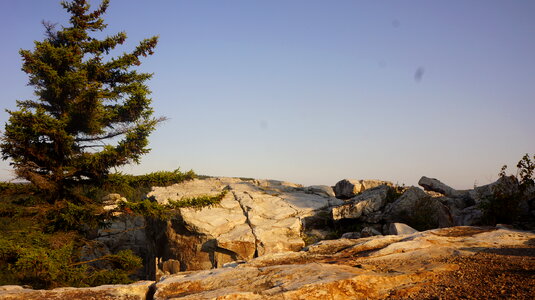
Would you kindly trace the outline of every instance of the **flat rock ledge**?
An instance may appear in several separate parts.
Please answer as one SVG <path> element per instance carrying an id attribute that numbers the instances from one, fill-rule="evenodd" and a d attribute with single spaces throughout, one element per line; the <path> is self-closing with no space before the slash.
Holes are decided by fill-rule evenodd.
<path id="1" fill-rule="evenodd" d="M 86 288 L 73 288 L 69 287 L 63 288 L 58 288 L 50 290 L 40 290 L 26 289 L 20 286 L 0 286 L 0 299 L 11 299 L 15 300 L 35 299 L 66 300 L 70 299 L 91 300 L 140 300 L 144 300 L 151 297 L 151 288 L 154 284 L 154 281 L 140 281 L 135 283 L 126 285 L 108 285 Z"/>
<path id="2" fill-rule="evenodd" d="M 464 279 L 453 276 L 463 270 L 463 259 L 474 261 L 486 255 L 496 255 L 508 260 L 509 254 L 521 259 L 517 269 L 506 269 L 502 276 L 516 278 L 523 282 L 516 282 L 520 289 L 511 284 L 499 288 L 500 294 L 494 297 L 528 299 L 535 293 L 535 250 L 535 233 L 504 228 L 459 226 L 398 235 L 375 236 L 357 239 L 325 240 L 309 246 L 298 252 L 288 252 L 268 254 L 243 263 L 236 262 L 217 269 L 183 272 L 162 277 L 157 283 L 148 281 L 127 285 L 114 285 L 91 288 L 64 288 L 47 291 L 34 291 L 15 286 L 0 287 L 0 299 L 348 299 L 419 298 L 435 284 L 440 288 L 449 288 L 435 283 L 441 278 L 453 278 L 460 282 Z M 456 299 L 455 290 L 449 290 L 447 295 Z M 479 290 L 477 281 L 468 285 Z M 519 272 L 524 272 L 528 276 L 514 277 Z"/>

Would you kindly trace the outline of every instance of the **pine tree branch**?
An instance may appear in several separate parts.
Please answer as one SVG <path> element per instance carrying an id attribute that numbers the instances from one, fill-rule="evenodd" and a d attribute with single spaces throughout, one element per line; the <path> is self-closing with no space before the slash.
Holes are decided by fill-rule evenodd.
<path id="1" fill-rule="evenodd" d="M 109 133 L 105 135 L 99 136 L 95 136 L 84 138 L 75 138 L 74 142 L 86 142 L 102 140 L 113 138 L 127 133 L 133 128 L 131 127 L 127 127 L 120 130 Z"/>

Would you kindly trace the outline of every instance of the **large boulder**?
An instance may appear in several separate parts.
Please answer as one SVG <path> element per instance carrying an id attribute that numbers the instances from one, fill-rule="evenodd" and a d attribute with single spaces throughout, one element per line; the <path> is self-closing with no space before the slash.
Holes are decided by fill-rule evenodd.
<path id="1" fill-rule="evenodd" d="M 385 185 L 381 185 L 364 191 L 350 200 L 349 203 L 339 206 L 333 207 L 332 212 L 333 218 L 334 220 L 347 219 L 357 219 L 363 216 L 367 216 L 378 211 L 384 207 L 389 191 L 392 187 Z"/>
<path id="2" fill-rule="evenodd" d="M 347 199 L 351 198 L 367 189 L 368 189 L 382 185 L 387 185 L 392 186 L 392 182 L 377 180 L 364 180 L 348 179 L 344 179 L 336 183 L 336 184 L 333 188 L 336 198 L 343 199 Z"/>
<path id="3" fill-rule="evenodd" d="M 457 212 L 453 215 L 454 220 L 454 224 L 457 226 L 471 226 L 480 224 L 482 220 L 483 216 L 483 211 L 478 206 L 474 205 L 466 208 Z"/>
<path id="4" fill-rule="evenodd" d="M 494 196 L 497 193 L 502 195 L 505 197 L 509 197 L 518 195 L 519 191 L 519 183 L 517 179 L 513 176 L 503 176 L 496 181 L 492 183 L 474 188 L 474 189 L 469 191 L 469 197 L 477 204 L 484 200 Z"/>
<path id="5" fill-rule="evenodd" d="M 114 213 L 115 217 L 107 227 L 99 229 L 94 242 L 85 247 L 82 252 L 82 256 L 90 259 L 95 258 L 108 253 L 116 253 L 122 250 L 131 250 L 137 255 L 143 259 L 143 268 L 138 271 L 139 278 L 147 278 L 146 274 L 151 274 L 153 269 L 152 265 L 151 252 L 146 230 L 147 220 L 142 216 L 119 213 Z M 96 265 L 103 265 L 110 264 L 109 262 L 100 262 Z M 127 201 L 121 197 L 120 201 Z"/>
<path id="6" fill-rule="evenodd" d="M 389 234 L 392 235 L 404 235 L 413 234 L 418 232 L 419 231 L 405 224 L 401 223 L 391 223 L 389 226 Z"/>
<path id="7" fill-rule="evenodd" d="M 304 187 L 295 184 L 272 180 L 243 180 L 235 178 L 208 178 L 189 181 L 167 187 L 154 187 L 148 196 L 160 203 L 165 204 L 170 200 L 179 201 L 185 197 L 194 197 L 219 194 L 224 190 L 228 191 L 219 204 L 201 209 L 189 208 L 180 208 L 176 217 L 168 221 L 156 221 L 151 224 L 149 236 L 151 236 L 154 259 L 158 268 L 164 274 L 176 269 L 181 271 L 206 269 L 221 267 L 227 263 L 238 260 L 246 261 L 258 256 L 287 251 L 297 251 L 305 246 L 303 232 L 314 227 L 308 225 L 322 216 L 330 214 L 331 206 L 340 204 L 340 200 L 334 198 L 331 188 L 320 186 Z M 166 265 L 172 266 L 162 270 L 167 260 L 177 261 Z"/>
<path id="8" fill-rule="evenodd" d="M 436 179 L 424 177 L 420 179 L 419 183 L 430 194 L 437 192 L 440 195 L 431 195 L 436 199 L 448 207 L 454 225 L 477 225 L 482 223 L 484 213 L 482 207 L 486 204 L 495 201 L 509 201 L 508 199 L 515 201 L 519 205 L 515 208 L 511 207 L 511 212 L 504 212 L 505 215 L 518 214 L 522 217 L 529 218 L 531 209 L 529 200 L 535 196 L 535 192 L 521 191 L 518 180 L 515 176 L 505 176 L 501 177 L 495 182 L 468 190 L 456 190 L 450 187 Z"/>
<path id="9" fill-rule="evenodd" d="M 434 178 L 429 178 L 423 175 L 419 181 L 418 180 L 418 185 L 422 186 L 426 191 L 432 191 L 440 193 L 448 197 L 465 197 L 468 195 L 468 191 L 454 189 L 451 187 Z"/>
<path id="10" fill-rule="evenodd" d="M 405 223 L 412 227 L 419 229 L 430 229 L 440 227 L 448 227 L 453 226 L 453 219 L 448 208 L 436 199 L 432 197 L 422 190 L 416 187 L 410 187 L 404 192 L 402 196 L 392 203 L 389 203 L 384 210 L 384 220 L 387 222 L 394 222 Z"/>

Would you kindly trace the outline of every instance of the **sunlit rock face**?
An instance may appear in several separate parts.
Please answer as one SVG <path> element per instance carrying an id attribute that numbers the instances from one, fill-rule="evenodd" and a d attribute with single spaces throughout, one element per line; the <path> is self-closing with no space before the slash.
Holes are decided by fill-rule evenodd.
<path id="1" fill-rule="evenodd" d="M 429 278 L 435 278 L 459 268 L 456 264 L 445 262 L 443 258 L 477 255 L 478 250 L 505 247 L 516 247 L 525 245 L 535 238 L 535 233 L 493 228 L 463 227 L 454 227 L 402 235 L 377 236 L 358 239 L 344 239 L 324 241 L 310 246 L 298 252 L 271 254 L 256 258 L 247 263 L 230 268 L 192 272 L 168 276 L 156 283 L 154 299 L 326 299 L 346 299 L 387 298 L 393 296 L 402 297 L 429 283 Z"/>
<path id="2" fill-rule="evenodd" d="M 244 263 L 234 263 L 218 269 L 182 272 L 166 276 L 155 282 L 146 281 L 128 285 L 111 285 L 92 288 L 63 288 L 45 291 L 25 289 L 19 286 L 0 286 L 0 299 L 213 299 L 355 299 L 418 298 L 419 291 L 428 288 L 440 279 L 462 270 L 463 265 L 458 263 L 464 257 L 478 257 L 486 253 L 496 253 L 497 257 L 511 253 L 517 257 L 534 248 L 535 233 L 509 229 L 504 226 L 496 227 L 474 227 L 462 226 L 396 235 L 377 236 L 355 239 L 324 240 L 296 252 L 283 252 L 267 254 Z M 534 286 L 522 288 L 520 298 L 526 298 L 535 291 Z M 523 268 L 534 268 L 528 252 Z M 480 266 L 484 271 L 486 266 Z"/>
<path id="3" fill-rule="evenodd" d="M 338 182 L 337 182 L 333 189 L 336 197 L 340 199 L 347 199 L 351 198 L 364 191 L 381 185 L 385 185 L 392 186 L 391 182 L 379 180 L 366 180 L 348 179 L 344 179 Z"/>
<path id="4" fill-rule="evenodd" d="M 87 288 L 59 288 L 51 290 L 39 290 L 25 289 L 19 286 L 10 286 L 6 287 L 0 286 L 0 299 L 21 300 L 33 300 L 52 299 L 65 300 L 69 299 L 90 300 L 144 300 L 151 296 L 151 288 L 155 283 L 152 281 L 141 281 L 133 284 L 125 285 L 109 285 Z"/>
<path id="5" fill-rule="evenodd" d="M 127 215 L 120 216 L 110 227 L 100 233 L 99 241 L 106 247 L 101 250 L 114 252 L 121 249 L 132 249 L 144 259 L 144 269 L 139 278 L 156 279 L 162 276 L 184 271 L 217 269 L 229 263 L 245 262 L 262 256 L 290 251 L 298 251 L 307 245 L 321 240 L 342 237 L 365 237 L 377 235 L 405 234 L 414 230 L 423 230 L 461 225 L 479 225 L 483 215 L 478 203 L 480 198 L 490 194 L 499 182 L 471 190 L 458 191 L 435 179 L 423 177 L 420 181 L 425 190 L 417 187 L 397 187 L 388 182 L 377 180 L 341 180 L 332 188 L 328 186 L 313 186 L 307 187 L 282 181 L 229 178 L 213 178 L 197 179 L 166 187 L 154 187 L 147 197 L 164 205 L 172 200 L 219 194 L 223 191 L 228 191 L 219 204 L 200 209 L 192 208 L 181 208 L 173 219 L 165 221 Z M 510 193 L 518 190 L 518 184 L 506 178 L 502 180 Z M 120 195 L 111 195 L 109 201 L 110 206 L 122 200 Z M 535 200 L 525 203 L 527 214 L 534 210 Z"/>
<path id="6" fill-rule="evenodd" d="M 385 185 L 379 185 L 379 186 L 365 190 L 361 193 L 353 198 L 346 204 L 335 207 L 332 211 L 334 221 L 346 218 L 352 218 L 357 219 L 363 217 L 371 216 L 373 213 L 377 212 L 385 206 L 388 193 L 392 187 Z"/>
<path id="7" fill-rule="evenodd" d="M 155 187 L 148 196 L 163 204 L 171 200 L 179 200 L 185 197 L 193 197 L 217 194 L 224 190 L 228 191 L 220 204 L 200 209 L 188 208 L 181 208 L 175 218 L 166 222 L 152 221 L 146 234 L 152 239 L 151 246 L 157 266 L 154 266 L 164 274 L 177 271 L 209 269 L 223 266 L 226 263 L 238 260 L 248 260 L 263 255 L 287 251 L 298 251 L 306 245 L 302 235 L 319 219 L 330 218 L 330 211 L 333 206 L 341 204 L 341 201 L 333 197 L 334 193 L 330 187 L 326 186 L 303 187 L 296 184 L 271 180 L 243 180 L 235 178 L 210 178 L 206 179 L 197 179 L 167 187 Z M 171 266 L 168 262 L 168 267 L 164 268 L 165 262 L 169 260 L 177 261 Z"/>

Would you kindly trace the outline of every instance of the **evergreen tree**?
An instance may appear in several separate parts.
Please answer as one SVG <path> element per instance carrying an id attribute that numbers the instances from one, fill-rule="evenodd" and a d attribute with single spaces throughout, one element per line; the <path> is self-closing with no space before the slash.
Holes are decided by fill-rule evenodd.
<path id="1" fill-rule="evenodd" d="M 112 49 L 126 41 L 126 33 L 122 32 L 100 40 L 92 37 L 91 33 L 102 31 L 106 28 L 102 18 L 109 4 L 109 0 L 104 0 L 96 10 L 91 11 L 87 0 L 76 0 L 69 2 L 61 2 L 62 6 L 71 14 L 69 26 L 56 30 L 55 25 L 44 22 L 46 33 L 44 41 L 36 41 L 34 50 L 20 50 L 23 61 L 22 70 L 29 75 L 29 85 L 35 88 L 36 100 L 17 101 L 18 111 L 7 111 L 10 115 L 0 146 L 3 160 L 10 159 L 17 175 L 50 192 L 57 193 L 75 183 L 87 180 L 97 180 L 106 176 L 110 168 L 138 161 L 142 155 L 148 152 L 148 136 L 162 119 L 154 118 L 149 96 L 150 92 L 145 83 L 153 74 L 135 72 L 132 68 L 140 64 L 140 56 L 152 55 L 158 39 L 157 35 L 144 40 L 130 53 L 125 53 L 117 57 L 106 59 Z"/>

